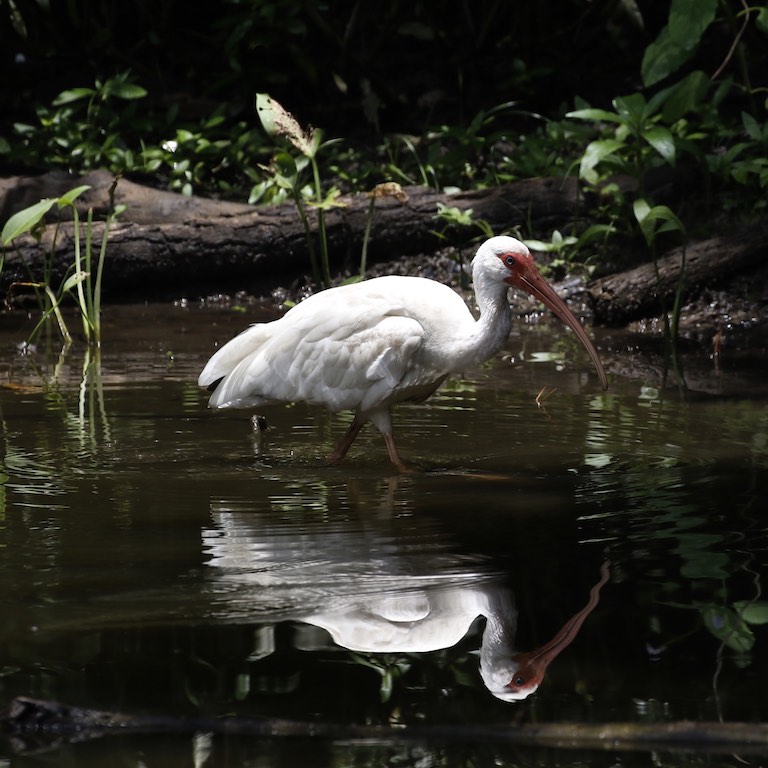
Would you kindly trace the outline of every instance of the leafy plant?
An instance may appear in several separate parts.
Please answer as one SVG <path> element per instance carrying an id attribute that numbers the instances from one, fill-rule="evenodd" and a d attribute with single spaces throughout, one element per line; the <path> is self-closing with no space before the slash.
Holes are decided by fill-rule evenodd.
<path id="1" fill-rule="evenodd" d="M 611 224 L 593 224 L 578 236 L 572 235 L 564 235 L 558 230 L 554 230 L 549 242 L 533 239 L 523 239 L 526 246 L 538 252 L 554 254 L 554 258 L 550 265 L 550 269 L 557 269 L 568 266 L 575 260 L 577 255 L 590 243 L 599 239 L 605 240 L 609 236 L 615 232 L 615 227 Z"/>
<path id="2" fill-rule="evenodd" d="M 404 204 L 408 200 L 408 196 L 399 184 L 395 182 L 386 182 L 375 186 L 368 194 L 370 200 L 366 217 L 366 223 L 361 251 L 361 255 L 359 275 L 359 279 L 364 279 L 367 266 L 367 252 L 374 212 L 376 200 L 387 197 L 392 198 Z"/>
<path id="3" fill-rule="evenodd" d="M 438 202 L 435 218 L 446 226 L 458 228 L 475 227 L 479 229 L 484 236 L 488 237 L 492 237 L 493 233 L 488 222 L 483 219 L 475 219 L 473 209 L 461 209 L 457 207 L 445 205 L 444 203 Z M 445 230 L 434 232 L 438 237 L 445 238 Z"/>
<path id="4" fill-rule="evenodd" d="M 658 36 L 645 50 L 641 65 L 641 72 L 645 87 L 652 86 L 676 71 L 694 55 L 705 31 L 714 22 L 719 0 L 671 0 L 667 23 L 662 29 Z"/>
<path id="5" fill-rule="evenodd" d="M 515 107 L 515 102 L 506 102 L 487 110 L 479 110 L 468 124 L 452 125 L 443 124 L 430 127 L 419 137 L 399 133 L 386 139 L 384 147 L 388 160 L 383 169 L 386 175 L 395 177 L 408 184 L 419 184 L 437 189 L 456 187 L 482 187 L 501 182 L 496 168 L 501 164 L 503 153 L 497 148 L 508 142 L 509 124 L 498 125 L 500 117 L 509 113 Z"/>
<path id="6" fill-rule="evenodd" d="M 135 102 L 148 95 L 144 88 L 132 82 L 130 72 L 125 72 L 103 81 L 97 79 L 93 87 L 79 87 L 62 91 L 54 100 L 51 107 L 37 107 L 39 126 L 16 122 L 14 129 L 20 144 L 15 153 L 32 164 L 42 161 L 47 164 L 66 167 L 72 174 L 104 166 L 125 171 L 135 166 L 135 157 L 126 140 L 126 127 L 136 121 L 135 110 L 117 106 L 115 102 Z"/>
<path id="7" fill-rule="evenodd" d="M 567 113 L 569 118 L 616 125 L 612 136 L 591 141 L 581 157 L 579 172 L 580 177 L 592 185 L 597 185 L 606 175 L 599 170 L 601 166 L 610 173 L 625 173 L 637 179 L 642 187 L 647 172 L 661 161 L 674 165 L 676 160 L 676 140 L 669 128 L 661 124 L 661 108 L 670 91 L 662 91 L 648 100 L 640 93 L 615 98 L 612 103 L 615 111 L 586 107 Z"/>
<path id="8" fill-rule="evenodd" d="M 732 607 L 710 603 L 697 606 L 704 624 L 708 631 L 725 646 L 738 653 L 746 653 L 752 650 L 756 639 L 753 631 L 750 626 L 763 625 L 768 624 L 768 602 L 759 600 L 747 601 L 743 600 L 735 603 Z"/>
<path id="9" fill-rule="evenodd" d="M 651 250 L 657 279 L 659 281 L 658 263 L 655 245 L 658 235 L 664 232 L 678 232 L 685 237 L 685 228 L 682 222 L 669 207 L 662 205 L 652 206 L 644 199 L 640 198 L 634 201 L 633 208 L 634 214 L 646 241 Z M 673 340 L 677 338 L 682 301 L 685 273 L 685 258 L 686 250 L 684 246 L 681 251 L 680 268 L 675 293 L 671 321 L 663 304 L 662 309 L 667 337 Z"/>
<path id="10" fill-rule="evenodd" d="M 327 192 L 323 191 L 317 157 L 319 150 L 335 142 L 322 142 L 322 132 L 316 129 L 304 130 L 293 116 L 267 94 L 259 93 L 256 97 L 256 111 L 268 136 L 286 139 L 302 155 L 298 162 L 288 151 L 280 151 L 275 154 L 270 165 L 263 167 L 275 185 L 288 193 L 294 201 L 304 228 L 314 281 L 326 288 L 331 284 L 329 251 L 325 221 L 325 212 L 331 208 L 340 205 L 337 200 L 340 193 L 337 187 L 331 187 Z M 307 208 L 313 208 L 317 215 L 320 262 L 318 258 Z M 301 181 L 301 173 L 308 163 L 311 170 L 312 178 L 309 194 L 305 195 Z"/>
<path id="11" fill-rule="evenodd" d="M 197 125 L 187 124 L 176 128 L 171 138 L 163 139 L 157 144 L 142 143 L 139 168 L 143 171 L 167 178 L 169 188 L 185 195 L 201 194 L 215 190 L 228 197 L 239 197 L 245 194 L 248 184 L 262 180 L 258 173 L 254 159 L 254 152 L 260 150 L 262 142 L 256 130 L 248 127 L 242 120 L 232 124 L 224 113 L 224 109 L 220 107 L 213 114 L 202 119 Z M 174 114 L 169 114 L 169 123 L 174 124 L 176 120 Z"/>
<path id="12" fill-rule="evenodd" d="M 79 214 L 75 202 L 90 187 L 85 185 L 74 188 L 58 198 L 47 198 L 11 216 L 3 227 L 1 235 L 3 250 L 24 234 L 31 234 L 39 243 L 45 225 L 44 218 L 55 206 L 59 214 L 49 252 L 44 262 L 43 281 L 16 284 L 20 287 L 31 287 L 44 292 L 43 310 L 41 320 L 30 335 L 33 339 L 44 323 L 53 315 L 56 319 L 66 345 L 71 344 L 71 337 L 60 310 L 61 303 L 67 294 L 73 294 L 78 305 L 85 338 L 88 343 L 98 347 L 101 342 L 101 328 L 100 324 L 102 277 L 110 226 L 125 208 L 114 204 L 114 193 L 117 182 L 117 177 L 110 188 L 110 211 L 106 219 L 97 258 L 94 253 L 93 208 L 88 210 L 83 243 Z M 66 208 L 72 212 L 74 250 L 72 263 L 57 291 L 52 288 L 52 265 L 63 212 Z"/>
<path id="13" fill-rule="evenodd" d="M 763 190 L 768 188 L 768 122 L 761 124 L 750 114 L 742 112 L 742 123 L 747 139 L 737 143 L 727 151 L 727 162 L 732 178 L 740 184 L 747 185 L 754 181 Z M 764 197 L 755 204 L 761 208 L 766 208 L 766 201 Z"/>

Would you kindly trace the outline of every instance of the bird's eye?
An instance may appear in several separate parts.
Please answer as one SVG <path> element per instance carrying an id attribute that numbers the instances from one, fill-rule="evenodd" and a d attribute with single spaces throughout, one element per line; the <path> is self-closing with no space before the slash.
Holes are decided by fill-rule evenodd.
<path id="1" fill-rule="evenodd" d="M 523 686 L 525 682 L 524 678 L 523 678 L 519 676 L 515 678 L 514 677 L 513 684 L 515 687 L 521 687 Z"/>
<path id="2" fill-rule="evenodd" d="M 504 257 L 504 262 L 507 267 L 511 268 L 516 264 L 516 260 L 514 256 L 508 255 Z"/>

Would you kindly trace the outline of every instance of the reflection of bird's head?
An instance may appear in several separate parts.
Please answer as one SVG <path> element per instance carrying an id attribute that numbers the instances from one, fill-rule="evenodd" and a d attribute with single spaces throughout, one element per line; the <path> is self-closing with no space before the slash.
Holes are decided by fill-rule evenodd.
<path id="1" fill-rule="evenodd" d="M 552 639 L 543 645 L 529 652 L 517 653 L 506 659 L 500 656 L 498 648 L 484 660 L 481 654 L 481 675 L 486 685 L 495 696 L 505 701 L 518 701 L 526 698 L 537 690 L 551 662 L 572 643 L 586 618 L 597 605 L 601 588 L 607 582 L 610 572 L 610 564 L 606 560 L 601 569 L 601 579 L 590 589 L 590 597 L 585 607 L 572 616 L 555 635 Z"/>
<path id="2" fill-rule="evenodd" d="M 498 664 L 492 669 L 490 665 L 481 663 L 480 672 L 484 682 L 491 693 L 502 701 L 511 702 L 524 700 L 537 690 L 542 681 L 548 665 L 552 659 L 534 652 L 518 654 L 510 658 L 506 663 Z"/>

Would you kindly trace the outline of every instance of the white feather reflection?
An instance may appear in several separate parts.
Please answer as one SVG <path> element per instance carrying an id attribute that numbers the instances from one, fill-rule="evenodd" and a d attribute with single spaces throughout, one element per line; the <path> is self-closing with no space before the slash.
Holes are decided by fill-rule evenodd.
<path id="1" fill-rule="evenodd" d="M 225 594 L 228 619 L 258 621 L 296 620 L 327 631 L 338 646 L 360 653 L 425 653 L 453 647 L 465 637 L 479 618 L 486 619 L 480 649 L 480 676 L 490 692 L 505 702 L 524 699 L 537 689 L 550 662 L 572 641 L 586 616 L 596 606 L 597 592 L 586 608 L 571 619 L 550 642 L 528 653 L 517 653 L 514 646 L 518 618 L 511 590 L 483 558 L 457 554 L 446 534 L 432 521 L 405 517 L 383 517 L 335 520 L 324 517 L 253 514 L 243 500 L 222 500 L 212 505 L 213 526 L 204 532 L 204 543 L 216 589 Z M 607 580 L 607 567 L 599 586 Z"/>

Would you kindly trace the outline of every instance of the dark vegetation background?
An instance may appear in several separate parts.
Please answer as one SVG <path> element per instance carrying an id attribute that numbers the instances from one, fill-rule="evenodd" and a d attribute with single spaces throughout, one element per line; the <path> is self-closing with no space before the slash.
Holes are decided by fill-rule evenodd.
<path id="1" fill-rule="evenodd" d="M 616 0 L 564 0 L 509 2 L 482 0 L 447 4 L 435 1 L 378 3 L 306 0 L 189 3 L 178 0 L 121 2 L 102 0 L 42 3 L 19 0 L 1 5 L 3 133 L 14 120 L 33 120 L 36 103 L 50 103 L 59 92 L 128 70 L 149 93 L 149 104 L 156 110 L 178 105 L 180 118 L 198 117 L 225 103 L 229 116 L 251 115 L 254 93 L 269 92 L 306 121 L 335 134 L 364 138 L 382 131 L 420 132 L 425 124 L 443 122 L 459 125 L 472 119 L 476 113 L 513 99 L 524 109 L 551 115 L 572 107 L 574 94 L 607 106 L 613 96 L 640 88 L 639 62 L 644 50 L 667 21 L 668 3 L 651 0 L 634 5 Z M 711 69 L 720 63 L 733 39 L 729 29 L 714 30 L 699 62 Z"/>
<path id="2" fill-rule="evenodd" d="M 632 254 L 677 243 L 686 237 L 705 237 L 766 214 L 768 186 L 768 10 L 764 2 L 737 0 L 559 0 L 370 3 L 359 0 L 222 0 L 215 2 L 84 0 L 4 0 L 0 5 L 0 174 L 26 174 L 61 168 L 74 175 L 101 168 L 172 191 L 254 203 L 281 202 L 289 198 L 271 162 L 278 142 L 264 131 L 253 106 L 256 93 L 267 93 L 292 113 L 303 127 L 316 127 L 335 141 L 318 152 L 324 194 L 369 190 L 384 181 L 481 190 L 525 177 L 577 176 L 590 196 L 588 215 L 562 224 L 563 233 L 536 231 L 534 221 L 520 236 L 543 239 L 541 245 L 570 263 L 605 252 L 605 244 L 633 242 Z"/>

